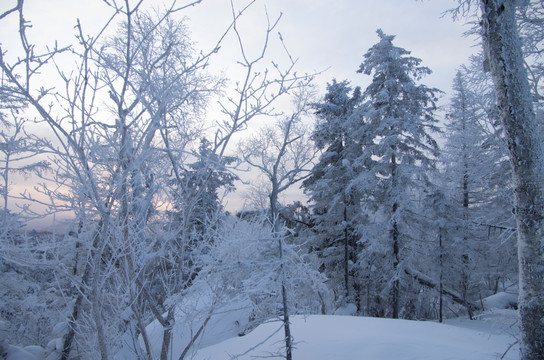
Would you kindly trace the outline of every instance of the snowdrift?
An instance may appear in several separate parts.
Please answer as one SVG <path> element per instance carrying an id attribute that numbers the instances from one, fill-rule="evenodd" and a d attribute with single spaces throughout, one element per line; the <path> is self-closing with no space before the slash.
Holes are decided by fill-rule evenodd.
<path id="1" fill-rule="evenodd" d="M 518 358 L 518 346 L 509 347 L 515 342 L 514 337 L 505 333 L 497 334 L 496 324 L 476 320 L 480 325 L 478 330 L 465 327 L 429 322 L 343 316 L 293 316 L 292 321 L 292 331 L 296 346 L 292 358 L 299 360 L 335 360 L 354 359 L 377 360 L 402 359 L 433 360 L 497 360 L 506 352 L 504 359 L 513 360 Z M 280 322 L 271 322 L 260 326 L 250 333 L 242 337 L 233 338 L 212 346 L 199 350 L 193 360 L 209 360 L 252 359 L 262 357 L 270 359 L 282 359 L 283 333 Z M 509 320 L 515 319 L 515 312 L 512 312 Z"/>

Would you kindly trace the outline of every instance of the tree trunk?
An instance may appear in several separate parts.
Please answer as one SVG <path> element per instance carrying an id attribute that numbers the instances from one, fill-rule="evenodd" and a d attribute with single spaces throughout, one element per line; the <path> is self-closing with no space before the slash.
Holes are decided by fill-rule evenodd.
<path id="1" fill-rule="evenodd" d="M 286 275 L 285 262 L 283 250 L 283 236 L 280 232 L 279 223 L 279 210 L 277 206 L 278 202 L 278 190 L 277 182 L 272 181 L 272 190 L 270 196 L 270 201 L 271 211 L 270 215 L 273 232 L 273 236 L 277 238 L 279 249 L 280 273 L 281 289 L 283 313 L 283 322 L 285 338 L 286 360 L 292 360 L 292 338 L 290 328 L 290 324 L 288 300 L 286 284 L 287 279 Z"/>
<path id="2" fill-rule="evenodd" d="M 439 230 L 439 252 L 440 250 L 439 259 L 439 265 L 440 269 L 439 278 L 439 322 L 442 323 L 443 321 L 443 275 L 444 271 L 443 256 L 443 241 L 442 234 L 443 230 L 441 227 Z"/>
<path id="3" fill-rule="evenodd" d="M 349 287 L 349 237 L 347 225 L 347 209 L 346 200 L 344 194 L 344 207 L 343 211 L 344 229 L 344 273 L 345 293 L 346 299 L 349 299 L 350 294 Z"/>
<path id="4" fill-rule="evenodd" d="M 137 330 L 140 334 L 144 343 L 144 348 L 145 346 L 146 353 L 148 360 L 152 360 L 152 355 L 151 344 L 148 337 L 145 325 L 142 320 L 137 309 L 135 309 L 135 305 L 132 306 L 133 310 L 133 313 L 136 319 L 137 323 Z M 138 347 L 137 341 L 138 337 L 138 333 L 136 333 L 135 336 L 134 347 L 136 352 L 138 351 L 137 347 Z"/>
<path id="5" fill-rule="evenodd" d="M 400 283 L 399 279 L 400 275 L 399 270 L 400 259 L 399 250 L 399 234 L 397 220 L 393 220 L 392 231 L 393 261 L 393 276 L 395 277 L 393 281 L 392 296 L 392 319 L 399 319 L 400 299 L 399 301 L 400 293 Z M 394 153 L 391 158 L 392 169 L 391 173 L 392 181 L 392 186 L 394 192 L 398 185 L 398 181 L 396 177 L 396 157 Z M 395 219 L 398 208 L 398 204 L 395 199 L 392 208 L 392 217 Z"/>
<path id="6" fill-rule="evenodd" d="M 292 360 L 292 338 L 290 328 L 290 323 L 288 302 L 285 281 L 285 276 L 282 276 L 282 282 L 281 286 L 282 294 L 283 316 L 285 341 L 286 349 L 286 360 Z M 280 245 L 280 253 L 284 252 L 283 251 L 282 246 L 282 240 L 280 237 L 279 241 Z M 285 270 L 283 268 L 283 262 L 281 265 L 283 275 Z"/>
<path id="7" fill-rule="evenodd" d="M 174 319 L 174 307 L 171 307 L 167 315 L 167 321 L 166 319 L 167 326 L 163 328 L 163 339 L 161 348 L 161 352 L 160 359 L 163 360 L 168 360 L 168 356 L 170 348 L 170 344 L 172 339 L 172 331 Z"/>
<path id="8" fill-rule="evenodd" d="M 106 335 L 102 317 L 103 313 L 103 308 L 99 301 L 98 288 L 98 281 L 94 278 L 93 291 L 91 294 L 91 304 L 92 316 L 95 323 L 97 335 L 98 345 L 99 350 L 102 360 L 109 360 L 107 341 L 106 343 Z"/>
<path id="9" fill-rule="evenodd" d="M 464 156 L 463 165 L 464 170 L 463 177 L 463 211 L 464 223 L 463 250 L 461 257 L 462 265 L 461 284 L 464 301 L 468 304 L 467 300 L 470 284 L 470 260 L 468 248 L 468 238 L 469 206 L 470 202 L 469 185 L 468 163 L 465 143 L 463 143 L 463 158 Z M 470 320 L 473 320 L 473 313 L 469 305 L 466 306 Z M 463 114 L 462 121 L 462 128 L 464 132 L 466 129 L 466 120 Z M 465 107 L 463 106 L 463 112 Z"/>
<path id="10" fill-rule="evenodd" d="M 184 349 L 178 360 L 184 360 L 187 354 L 198 338 L 205 328 L 210 319 L 212 315 L 213 311 L 210 311 L 210 312 L 203 323 L 191 339 Z"/>
<path id="11" fill-rule="evenodd" d="M 91 272 L 94 266 L 87 262 L 85 266 L 81 280 L 81 285 L 79 285 L 77 296 L 73 306 L 71 316 L 68 320 L 69 325 L 68 330 L 63 339 L 63 349 L 61 355 L 60 360 L 68 360 L 70 357 L 70 353 L 72 349 L 74 339 L 76 335 L 76 329 L 83 304 L 83 300 L 88 297 L 89 283 L 92 276 Z M 98 232 L 93 237 L 91 249 L 97 249 L 101 238 Z M 95 264 L 99 261 L 100 255 L 95 250 L 91 250 L 91 256 Z M 77 276 L 77 264 L 74 265 L 73 275 Z M 100 222 L 100 227 L 102 226 L 102 222 Z M 76 262 L 77 260 L 77 253 L 76 255 Z"/>
<path id="12" fill-rule="evenodd" d="M 543 221 L 544 199 L 542 191 L 544 180 L 542 156 L 543 150 L 536 119 L 533 110 L 531 94 L 515 17 L 515 0 L 481 0 L 483 36 L 484 47 L 495 86 L 498 103 L 508 145 L 514 180 L 515 206 L 515 213 L 518 230 L 518 248 L 519 270 L 520 354 L 521 360 L 529 360 L 544 359 L 544 258 Z"/>
<path id="13" fill-rule="evenodd" d="M 393 261 L 394 273 L 395 279 L 393 280 L 392 297 L 392 311 L 393 311 L 392 315 L 393 319 L 399 319 L 399 288 L 400 284 L 399 279 L 400 274 L 398 273 L 399 263 L 399 255 L 398 232 L 398 227 L 396 222 L 394 222 L 392 231 L 393 235 L 393 257 L 394 255 Z M 395 202 L 394 207 L 395 209 L 397 205 Z"/>

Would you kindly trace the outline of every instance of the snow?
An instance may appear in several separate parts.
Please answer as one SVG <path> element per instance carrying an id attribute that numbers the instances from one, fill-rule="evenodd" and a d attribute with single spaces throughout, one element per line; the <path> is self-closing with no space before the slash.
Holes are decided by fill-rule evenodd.
<path id="1" fill-rule="evenodd" d="M 232 338 L 245 331 L 251 315 L 251 304 L 246 300 L 239 300 L 214 308 L 213 297 L 210 289 L 204 288 L 184 298 L 177 306 L 175 314 L 175 322 L 172 332 L 172 359 L 178 359 L 195 334 L 204 323 L 211 310 L 212 315 L 195 343 L 197 348 L 213 345 L 227 339 Z M 163 327 L 155 319 L 146 329 L 151 345 L 153 358 L 159 359 L 163 338 Z M 125 340 L 125 345 L 121 351 L 114 356 L 114 360 L 131 360 L 135 358 L 134 352 L 131 348 L 129 340 Z M 189 359 L 192 350 L 186 355 Z M 142 349 L 144 345 L 140 338 Z"/>
<path id="2" fill-rule="evenodd" d="M 514 337 L 505 333 L 497 334 L 491 323 L 478 320 L 470 322 L 479 325 L 477 329 L 460 326 L 430 322 L 361 317 L 312 315 L 312 316 L 292 316 L 292 331 L 296 347 L 293 354 L 294 359 L 323 360 L 360 359 L 385 360 L 391 359 L 446 360 L 454 359 L 473 360 L 494 360 L 500 358 L 515 341 Z M 212 346 L 200 350 L 194 358 L 195 360 L 250 359 L 257 357 L 266 357 L 270 359 L 281 359 L 283 330 L 280 322 L 269 322 L 258 327 L 244 337 L 233 338 Z M 513 360 L 518 358 L 518 348 L 514 345 L 503 358 Z"/>
<path id="3" fill-rule="evenodd" d="M 36 358 L 38 359 L 44 357 L 45 353 L 45 351 L 42 347 L 34 345 L 30 346 L 26 346 L 24 349 L 26 352 L 31 354 Z"/>
<path id="4" fill-rule="evenodd" d="M 41 359 L 44 353 L 43 349 L 39 347 L 35 346 L 30 346 L 23 349 L 19 347 L 15 346 L 9 345 L 7 349 L 7 355 L 6 360 L 34 360 Z"/>
<path id="5" fill-rule="evenodd" d="M 518 299 L 517 295 L 511 294 L 504 292 L 500 292 L 491 296 L 490 296 L 483 300 L 485 308 L 507 309 L 512 308 L 517 308 Z"/>
<path id="6" fill-rule="evenodd" d="M 58 323 L 54 326 L 52 331 L 52 335 L 62 337 L 62 336 L 68 329 L 68 323 L 65 321 Z"/>
<path id="7" fill-rule="evenodd" d="M 499 293 L 483 300 L 486 310 L 476 316 L 476 321 L 465 317 L 445 320 L 443 324 L 431 321 L 414 321 L 352 316 L 356 311 L 355 304 L 347 303 L 336 310 L 335 315 L 292 316 L 291 321 L 295 347 L 293 358 L 299 360 L 370 359 L 375 360 L 403 359 L 432 360 L 460 359 L 467 360 L 498 360 L 506 351 L 505 360 L 513 360 L 518 358 L 519 349 L 517 345 L 511 347 L 518 333 L 517 311 L 507 307 L 510 301 L 515 300 L 515 294 Z M 250 305 L 244 301 L 236 300 L 218 307 L 213 311 L 213 315 L 192 350 L 185 358 L 197 360 L 209 360 L 252 359 L 262 357 L 273 359 L 282 359 L 284 332 L 280 321 L 269 321 L 243 336 L 239 336 L 246 327 L 250 313 Z M 212 302 L 210 289 L 203 289 L 185 297 L 179 304 L 180 308 L 192 309 L 201 315 L 190 315 L 181 311 L 177 312 L 175 325 L 173 329 L 172 358 L 177 359 L 194 334 L 202 324 Z M 162 342 L 162 327 L 154 321 L 147 329 L 152 344 L 154 357 L 158 359 Z M 134 359 L 134 353 L 126 349 L 114 358 L 130 360 Z"/>
<path id="8" fill-rule="evenodd" d="M 334 314 L 337 315 L 354 315 L 357 313 L 357 309 L 356 305 L 352 303 L 348 303 L 348 304 L 342 306 L 337 309 Z"/>
<path id="9" fill-rule="evenodd" d="M 518 335 L 517 310 L 505 308 L 517 297 L 507 293 L 499 293 L 482 300 L 487 310 L 481 313 L 472 321 L 466 318 L 447 319 L 443 324 L 432 321 L 416 321 L 350 316 L 356 309 L 354 304 L 348 303 L 338 309 L 334 315 L 291 316 L 291 328 L 295 346 L 293 358 L 297 360 L 326 360 L 359 359 L 386 360 L 392 359 L 437 360 L 495 360 L 504 355 L 505 360 L 518 359 L 519 349 L 514 338 Z M 197 351 L 190 351 L 186 358 L 197 360 L 247 360 L 262 357 L 270 359 L 283 359 L 283 330 L 281 321 L 269 321 L 243 336 L 238 336 L 244 330 L 250 315 L 250 305 L 245 301 L 236 300 L 215 308 L 208 324 L 196 343 Z M 189 341 L 204 320 L 203 315 L 190 315 L 179 310 L 173 331 L 172 358 L 177 359 Z M 35 346 L 23 348 L 9 345 L 7 349 L 7 360 L 37 360 L 58 358 L 58 353 L 51 353 L 51 348 L 58 347 L 62 344 L 48 344 L 48 350 Z M 191 306 L 197 313 L 209 313 L 209 307 L 213 302 L 209 290 L 185 297 L 179 305 Z M 148 328 L 155 359 L 159 356 L 162 339 L 162 328 L 155 321 Z M 116 354 L 115 359 L 132 360 L 136 357 L 126 347 L 121 353 Z"/>

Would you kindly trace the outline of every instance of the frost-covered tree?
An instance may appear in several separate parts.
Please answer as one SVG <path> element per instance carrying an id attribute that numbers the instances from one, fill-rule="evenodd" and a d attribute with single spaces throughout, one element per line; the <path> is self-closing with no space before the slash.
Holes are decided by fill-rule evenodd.
<path id="1" fill-rule="evenodd" d="M 208 52 L 195 53 L 184 22 L 176 17 L 183 9 L 198 4 L 200 0 L 178 4 L 174 0 L 152 14 L 146 13 L 141 1 L 126 0 L 121 2 L 103 2 L 113 15 L 97 36 L 86 36 L 79 21 L 76 25 L 76 44 L 66 56 L 72 56 L 77 68 L 56 67 L 52 60 L 65 50 L 53 47 L 40 54 L 26 32 L 31 23 L 25 18 L 24 3 L 20 0 L 14 8 L 0 15 L 0 19 L 19 15 L 20 58 L 12 59 L 4 47 L 0 48 L 0 66 L 4 75 L 1 97 L 26 100 L 39 115 L 56 141 L 49 148 L 53 172 L 45 179 L 40 191 L 49 199 L 41 202 L 53 213 L 68 211 L 75 215 L 71 234 L 58 241 L 50 252 L 57 260 L 55 269 L 72 281 L 60 281 L 69 314 L 55 352 L 63 359 L 83 353 L 90 358 L 111 358 L 123 342 L 132 344 L 131 350 L 137 357 L 151 357 L 151 347 L 145 324 L 155 319 L 164 330 L 160 358 L 168 358 L 176 303 L 168 300 L 187 286 L 200 265 L 195 257 L 186 262 L 187 240 L 202 227 L 201 219 L 210 216 L 212 222 L 219 217 L 203 205 L 216 201 L 217 180 L 226 185 L 231 181 L 224 177 L 229 160 L 226 156 L 229 142 L 236 133 L 246 128 L 250 120 L 271 112 L 274 101 L 294 88 L 303 76 L 295 75 L 293 59 L 285 68 L 275 62 L 273 73 L 263 66 L 271 34 L 278 22 L 264 21 L 265 38 L 260 52 L 253 59 L 247 52 L 237 25 L 240 18 L 253 1 L 239 11 L 233 8 L 231 25 Z M 238 39 L 243 75 L 234 91 L 236 96 L 226 96 L 220 101 L 223 117 L 209 127 L 215 139 L 199 153 L 195 144 L 203 134 L 203 114 L 207 98 L 216 93 L 223 80 L 208 75 L 206 68 L 212 55 L 219 51 L 221 42 L 231 30 Z M 49 66 L 63 85 L 60 90 L 41 85 L 36 75 Z M 164 209 L 173 203 L 182 207 L 180 212 L 187 221 L 173 222 Z"/>
<path id="2" fill-rule="evenodd" d="M 34 88 L 34 71 L 47 64 L 47 60 L 59 53 L 56 49 L 42 57 L 33 52 L 25 32 L 28 22 L 24 20 L 23 1 L 17 10 L 20 16 L 22 45 L 26 60 L 10 64 L 7 58 L 2 57 L 0 63 L 14 94 L 25 99 L 35 108 L 56 137 L 56 143 L 49 148 L 54 169 L 41 191 L 52 201 L 50 211 L 69 210 L 75 215 L 73 236 L 58 242 L 53 254 L 59 258 L 55 269 L 73 280 L 62 286 L 71 315 L 59 349 L 62 358 L 68 358 L 81 351 L 91 357 L 109 358 L 120 344 L 119 337 L 125 331 L 136 339 L 140 333 L 146 343 L 145 323 L 150 315 L 160 318 L 167 329 L 161 297 L 151 292 L 145 275 L 152 256 L 144 256 L 152 247 L 155 233 L 150 225 L 161 195 L 160 189 L 167 177 L 168 161 L 163 155 L 168 152 L 181 152 L 190 139 L 187 130 L 195 127 L 187 113 L 198 114 L 206 97 L 215 87 L 203 72 L 207 56 L 194 57 L 184 24 L 172 18 L 173 8 L 166 9 L 161 15 L 149 15 L 127 0 L 121 8 L 109 3 L 114 14 L 123 18 L 116 33 L 107 38 L 86 36 L 78 22 L 78 45 L 73 49 L 80 67 L 70 74 L 64 69 L 58 69 L 59 78 L 66 84 L 64 91 L 52 96 L 48 90 Z M 176 149 L 165 141 L 167 131 L 177 135 Z M 69 249 L 73 263 L 60 261 L 60 253 Z M 129 314 L 123 317 L 115 315 L 121 313 Z"/>
<path id="3" fill-rule="evenodd" d="M 178 221 L 182 223 L 181 229 L 188 234 L 183 234 L 195 240 L 207 238 L 208 227 L 213 225 L 210 221 L 223 211 L 221 203 L 221 188 L 227 192 L 233 190 L 236 177 L 227 167 L 237 160 L 233 157 L 227 156 L 221 157 L 214 153 L 209 142 L 206 138 L 202 138 L 196 154 L 197 160 L 191 163 L 182 172 L 181 183 L 174 181 L 172 194 L 176 203 Z"/>
<path id="4" fill-rule="evenodd" d="M 435 167 L 438 146 L 431 133 L 438 132 L 434 113 L 436 109 L 436 96 L 439 91 L 417 83 L 424 76 L 431 72 L 428 68 L 420 66 L 421 60 L 411 56 L 409 51 L 393 45 L 394 36 L 377 30 L 380 41 L 368 50 L 358 72 L 372 76 L 372 81 L 362 94 L 364 102 L 362 111 L 364 115 L 368 141 L 362 153 L 354 163 L 358 166 L 368 165 L 368 169 L 353 180 L 351 186 L 364 189 L 366 202 L 374 203 L 378 210 L 374 216 L 374 226 L 378 225 L 388 231 L 374 231 L 364 234 L 364 249 L 360 256 L 361 268 L 371 272 L 368 276 L 381 276 L 383 302 L 387 304 L 387 314 L 395 318 L 402 316 L 413 316 L 413 300 L 410 291 L 410 282 L 405 279 L 405 269 L 414 266 L 416 250 L 422 248 L 421 235 L 417 233 L 421 229 L 421 209 L 418 202 L 429 184 L 429 171 Z M 381 253 L 380 265 L 368 263 Z"/>
<path id="5" fill-rule="evenodd" d="M 518 246 L 520 289 L 519 298 L 521 347 L 521 360 L 544 358 L 544 283 L 541 276 L 544 271 L 544 243 L 543 239 L 544 215 L 544 197 L 542 186 L 544 179 L 544 151 L 542 147 L 542 140 L 534 111 L 527 73 L 524 63 L 523 53 L 516 22 L 516 2 L 501 0 L 480 1 L 482 17 L 483 45 L 495 86 L 499 110 L 508 146 L 514 181 L 515 211 L 518 234 Z"/>
<path id="6" fill-rule="evenodd" d="M 361 195 L 357 188 L 350 186 L 350 182 L 359 175 L 363 168 L 355 166 L 354 162 L 361 153 L 364 140 L 361 136 L 362 122 L 356 111 L 361 99 L 361 88 L 352 89 L 347 81 L 338 82 L 334 79 L 327 87 L 327 92 L 322 102 L 314 104 L 317 120 L 312 138 L 318 149 L 322 151 L 319 161 L 313 167 L 311 176 L 304 182 L 305 192 L 309 195 L 312 206 L 313 237 L 312 247 L 318 254 L 321 263 L 320 268 L 331 280 L 333 290 L 341 303 L 358 300 L 358 283 L 354 275 L 353 265 L 356 261 L 357 253 L 357 243 L 360 237 L 357 230 L 362 218 Z"/>
<path id="7" fill-rule="evenodd" d="M 2 213 L 7 217 L 9 214 L 9 202 L 11 194 L 9 188 L 13 184 L 12 175 L 22 175 L 27 177 L 33 174 L 42 172 L 49 168 L 49 163 L 45 160 L 36 159 L 36 156 L 43 151 L 43 146 L 40 145 L 41 140 L 32 134 L 28 134 L 25 128 L 28 122 L 18 114 L 18 111 L 11 110 L 10 116 L 4 117 L 0 113 L 0 194 L 2 201 Z"/>
<path id="8" fill-rule="evenodd" d="M 478 239 L 475 210 L 482 200 L 482 194 L 484 187 L 480 170 L 483 164 L 480 156 L 483 143 L 483 138 L 479 123 L 479 114 L 474 95 L 467 88 L 462 73 L 458 71 L 453 84 L 453 94 L 449 111 L 447 115 L 448 121 L 445 132 L 447 140 L 443 153 L 442 161 L 445 163 L 444 184 L 449 184 L 448 194 L 453 202 L 458 205 L 456 209 L 451 215 L 451 224 L 457 224 L 454 233 L 448 234 L 451 241 L 457 245 L 446 248 L 452 253 L 448 253 L 451 265 L 446 284 L 457 289 L 468 304 L 467 298 L 474 287 L 474 280 L 471 275 L 475 269 L 475 264 L 481 260 L 478 256 L 476 246 L 483 239 Z M 471 319 L 473 310 L 467 304 L 467 310 Z"/>
<path id="9" fill-rule="evenodd" d="M 439 322 L 443 321 L 445 312 L 448 303 L 445 289 L 452 283 L 451 278 L 458 272 L 459 254 L 457 250 L 456 237 L 458 230 L 462 225 L 459 221 L 459 206 L 448 197 L 441 188 L 437 187 L 425 200 L 425 205 L 430 221 L 428 222 L 429 232 L 435 234 L 435 239 L 430 239 L 434 244 L 430 253 L 432 261 L 427 262 L 427 268 L 421 269 L 426 275 L 433 274 L 436 281 L 425 285 L 438 289 L 438 316 Z M 457 297 L 462 301 L 462 296 Z"/>
<path id="10" fill-rule="evenodd" d="M 513 231 L 511 171 L 507 158 L 507 151 L 499 121 L 490 80 L 481 69 L 481 57 L 472 57 L 469 67 L 462 67 L 455 77 L 453 87 L 454 92 L 447 115 L 446 142 L 441 159 L 444 165 L 443 186 L 448 186 L 447 193 L 451 200 L 457 204 L 460 210 L 456 212 L 459 218 L 454 221 L 460 224 L 456 235 L 458 246 L 455 250 L 464 249 L 458 253 L 460 274 L 458 291 L 465 295 L 472 291 L 472 297 L 486 296 L 491 292 L 497 292 L 499 284 L 510 281 L 516 272 L 515 252 L 512 239 Z M 469 273 L 482 274 L 475 276 Z"/>
<path id="11" fill-rule="evenodd" d="M 288 231 L 285 227 L 285 223 L 280 217 L 281 205 L 279 201 L 280 194 L 309 176 L 309 168 L 314 158 L 315 153 L 306 133 L 303 121 L 303 115 L 306 111 L 312 95 L 310 83 L 302 84 L 295 94 L 293 102 L 295 109 L 292 114 L 278 121 L 277 128 L 265 128 L 257 135 L 242 143 L 240 149 L 243 159 L 262 173 L 269 183 L 269 212 L 268 212 L 272 238 L 277 244 L 278 250 L 279 272 L 277 281 L 280 283 L 282 303 L 283 322 L 285 337 L 286 359 L 291 360 L 293 348 L 292 337 L 290 327 L 290 316 L 292 312 L 290 303 L 289 284 L 287 283 L 292 275 L 288 273 L 289 269 L 287 262 L 288 252 L 293 251 L 287 243 Z"/>
<path id="12" fill-rule="evenodd" d="M 528 71 L 528 76 L 533 96 L 533 103 L 535 107 L 535 112 L 540 123 L 542 120 L 542 115 L 544 100 L 542 93 L 542 82 L 544 79 L 544 64 L 542 60 L 544 40 L 544 3 L 537 0 L 527 0 L 518 7 L 516 13 L 518 28 L 522 42 L 523 53 L 526 67 Z"/>
<path id="13" fill-rule="evenodd" d="M 6 328 L 6 342 L 12 345 L 33 344 L 46 345 L 52 328 L 60 319 L 62 306 L 61 295 L 55 287 L 55 280 L 48 268 L 55 264 L 44 256 L 52 239 L 50 234 L 40 234 L 25 228 L 28 221 L 33 215 L 26 206 L 16 203 L 21 197 L 20 191 L 14 191 L 14 185 L 29 177 L 35 179 L 35 175 L 48 170 L 50 165 L 43 155 L 42 139 L 27 131 L 30 123 L 23 115 L 26 104 L 4 95 L 10 95 L 8 84 L 0 84 L 0 91 L 0 254 L 0 281 L 3 285 L 0 294 L 0 321 L 4 321 Z"/>
<path id="14" fill-rule="evenodd" d="M 279 222 L 271 223 L 269 214 L 262 213 L 242 219 L 226 218 L 218 229 L 217 242 L 212 245 L 207 264 L 194 282 L 202 281 L 212 286 L 224 301 L 240 301 L 249 302 L 250 314 L 249 323 L 243 333 L 266 321 L 275 320 L 279 322 L 278 330 L 286 334 L 282 340 L 285 344 L 284 350 L 278 350 L 278 356 L 286 359 L 293 358 L 292 350 L 287 346 L 295 347 L 296 334 L 291 334 L 288 324 L 290 314 L 314 314 L 321 313 L 324 306 L 328 308 L 331 297 L 325 283 L 326 277 L 310 266 L 308 259 L 313 254 L 308 254 L 295 244 L 286 227 Z"/>

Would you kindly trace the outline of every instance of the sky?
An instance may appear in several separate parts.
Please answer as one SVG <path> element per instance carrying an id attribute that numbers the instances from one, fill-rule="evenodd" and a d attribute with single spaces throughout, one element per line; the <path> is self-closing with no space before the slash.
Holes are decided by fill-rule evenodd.
<path id="1" fill-rule="evenodd" d="M 376 31 L 379 27 L 387 34 L 396 35 L 396 45 L 412 51 L 412 55 L 420 58 L 434 73 L 425 80 L 427 85 L 449 91 L 456 68 L 467 61 L 469 55 L 477 51 L 474 38 L 463 37 L 463 32 L 469 28 L 461 21 L 455 22 L 444 12 L 456 5 L 458 0 L 257 0 L 241 21 L 242 33 L 249 49 L 259 51 L 264 34 L 266 22 L 265 7 L 272 21 L 282 14 L 277 30 L 281 32 L 289 52 L 298 60 L 299 72 L 325 71 L 316 79 L 318 84 L 324 85 L 333 78 L 350 80 L 355 83 L 365 84 L 365 76 L 355 74 L 365 52 L 378 40 Z M 111 12 L 102 0 L 25 0 L 25 17 L 32 22 L 31 37 L 36 43 L 52 45 L 56 40 L 61 45 L 74 41 L 76 17 L 80 19 L 84 31 L 90 34 L 96 34 Z M 183 10 L 182 15 L 187 17 L 190 31 L 197 49 L 209 49 L 232 20 L 230 0 L 203 0 L 199 5 Z M 214 65 L 227 70 L 237 55 L 236 46 L 231 36 L 224 45 L 216 58 Z M 16 15 L 0 22 L 0 43 L 9 48 L 16 40 Z M 17 0 L 1 0 L 0 12 L 14 5 Z M 277 32 L 271 35 L 276 44 L 270 46 L 270 56 L 280 49 L 277 45 Z M 233 0 L 236 8 L 242 8 L 249 0 Z M 143 3 L 155 7 L 163 1 L 147 0 Z M 179 4 L 188 4 L 190 0 L 178 0 Z"/>
<path id="2" fill-rule="evenodd" d="M 429 67 L 433 73 L 422 80 L 425 85 L 438 88 L 445 92 L 441 105 L 446 103 L 456 69 L 468 60 L 469 56 L 479 50 L 474 38 L 467 38 L 462 35 L 469 28 L 461 21 L 454 22 L 445 12 L 457 4 L 457 0 L 257 0 L 238 23 L 247 54 L 251 57 L 260 53 L 266 30 L 267 16 L 271 23 L 281 16 L 280 21 L 271 36 L 265 64 L 269 67 L 271 60 L 285 65 L 287 58 L 279 40 L 279 31 L 291 56 L 297 60 L 296 69 L 298 73 L 320 73 L 315 78 L 318 94 L 322 96 L 326 89 L 326 84 L 334 78 L 338 80 L 348 79 L 354 85 L 367 86 L 370 77 L 355 73 L 363 59 L 363 54 L 379 40 L 376 31 L 379 27 L 387 34 L 397 35 L 394 44 L 411 51 L 412 55 L 422 59 L 422 65 Z M 33 23 L 29 33 L 30 41 L 43 46 L 52 45 L 57 41 L 60 46 L 73 43 L 74 39 L 76 19 L 80 19 L 84 32 L 92 35 L 97 33 L 112 13 L 102 0 L 25 0 L 25 18 Z M 203 0 L 200 4 L 183 10 L 179 15 L 185 17 L 196 51 L 209 51 L 232 21 L 231 0 Z M 235 38 L 230 34 L 221 45 L 219 53 L 212 58 L 210 71 L 220 73 L 236 81 L 241 69 L 236 62 L 241 57 Z M 18 45 L 17 28 L 17 17 L 12 15 L 0 22 L 0 39 L 3 49 L 11 49 Z M 242 207 L 245 194 L 241 191 L 229 200 L 228 208 L 232 210 Z M 17 0 L 1 0 L 0 13 L 13 6 Z M 250 0 L 233 0 L 235 9 L 241 9 Z M 155 8 L 163 1 L 145 0 L 144 5 Z M 184 5 L 192 1 L 178 0 L 178 4 Z M 20 189 L 29 184 L 19 183 Z"/>
<path id="3" fill-rule="evenodd" d="M 456 5 L 457 0 L 338 0 L 334 1 L 322 0 L 269 0 L 256 3 L 248 21 L 251 34 L 262 34 L 265 17 L 263 9 L 265 5 L 271 19 L 283 14 L 278 27 L 292 56 L 299 59 L 298 66 L 307 72 L 327 70 L 316 81 L 323 85 L 333 78 L 350 80 L 356 84 L 363 84 L 368 81 L 365 76 L 355 74 L 365 52 L 378 41 L 376 31 L 379 27 L 387 34 L 396 35 L 396 45 L 412 51 L 412 55 L 421 58 L 424 65 L 429 67 L 434 73 L 425 80 L 427 85 L 439 88 L 446 92 L 450 89 L 456 68 L 467 61 L 468 57 L 476 51 L 474 39 L 463 37 L 463 33 L 469 28 L 462 22 L 454 22 L 449 15 L 443 16 L 444 12 Z M 204 0 L 201 5 L 190 10 L 191 25 L 196 38 L 216 32 L 217 24 L 224 26 L 230 21 L 229 14 L 230 3 L 226 0 Z M 202 44 L 208 40 L 208 36 L 203 36 Z"/>

